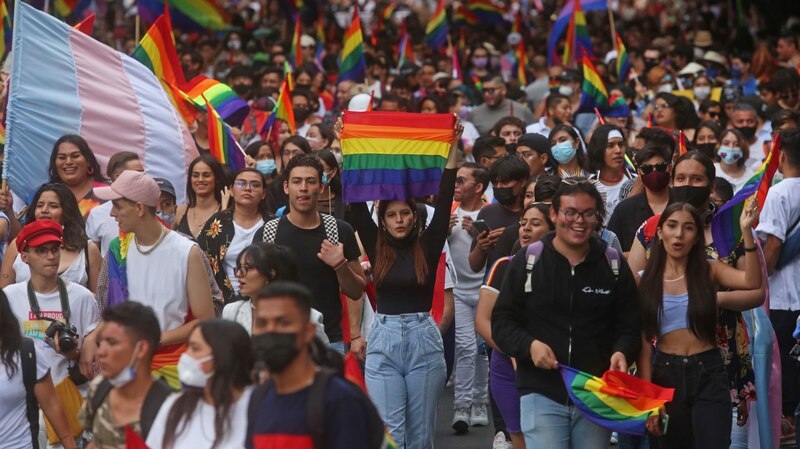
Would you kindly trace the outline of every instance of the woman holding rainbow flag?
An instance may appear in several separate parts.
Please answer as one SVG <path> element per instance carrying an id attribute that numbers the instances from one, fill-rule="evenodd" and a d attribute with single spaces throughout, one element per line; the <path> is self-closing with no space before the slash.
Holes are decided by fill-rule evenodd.
<path id="1" fill-rule="evenodd" d="M 675 397 L 665 408 L 669 416 L 667 427 L 657 415 L 648 419 L 647 428 L 654 436 L 650 442 L 659 448 L 684 448 L 689 447 L 728 448 L 730 444 L 731 408 L 728 378 L 720 351 L 716 345 L 717 307 L 740 309 L 735 299 L 726 302 L 716 296 L 719 286 L 741 290 L 757 289 L 763 281 L 755 242 L 750 228 L 757 215 L 757 205 L 754 201 L 746 207 L 740 219 L 745 251 L 744 270 L 739 270 L 719 261 L 708 261 L 706 257 L 703 219 L 692 204 L 679 202 L 669 206 L 658 221 L 657 234 L 646 266 L 639 283 L 643 324 L 643 346 L 638 365 L 642 378 L 661 386 L 675 388 Z M 652 344 L 656 340 L 655 352 Z"/>

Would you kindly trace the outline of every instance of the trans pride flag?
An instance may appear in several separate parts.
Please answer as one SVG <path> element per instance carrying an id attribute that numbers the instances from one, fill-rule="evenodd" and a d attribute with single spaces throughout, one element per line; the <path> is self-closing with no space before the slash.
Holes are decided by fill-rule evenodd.
<path id="1" fill-rule="evenodd" d="M 600 378 L 559 363 L 560 372 L 570 398 L 585 418 L 599 426 L 620 433 L 643 436 L 646 432 L 645 423 L 650 414 L 658 413 L 659 407 L 672 400 L 675 389 L 663 388 L 623 372 L 608 371 Z"/>
<path id="2" fill-rule="evenodd" d="M 183 202 L 186 188 L 185 170 L 198 153 L 192 138 L 182 120 L 175 111 L 161 85 L 151 71 L 137 61 L 95 40 L 82 32 L 20 1 L 15 11 L 11 82 L 6 118 L 7 136 L 3 177 L 18 196 L 29 201 L 43 180 L 48 178 L 48 162 L 54 142 L 65 134 L 78 134 L 86 139 L 103 168 L 112 154 L 124 149 L 137 153 L 151 176 L 167 178 L 175 187 L 178 202 Z"/>
<path id="3" fill-rule="evenodd" d="M 442 171 L 445 166 L 454 135 L 455 117 L 451 114 L 424 114 L 381 112 L 360 112 L 346 111 L 343 116 L 343 130 L 341 134 L 343 161 L 342 181 L 344 188 L 343 194 L 345 203 L 374 200 L 405 200 L 438 192 Z"/>

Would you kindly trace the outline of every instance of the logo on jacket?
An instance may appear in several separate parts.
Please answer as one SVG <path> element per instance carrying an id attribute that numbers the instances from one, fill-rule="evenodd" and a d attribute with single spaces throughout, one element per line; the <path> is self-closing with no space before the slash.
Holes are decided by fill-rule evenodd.
<path id="1" fill-rule="evenodd" d="M 591 294 L 604 295 L 608 295 L 612 292 L 610 290 L 595 288 L 589 287 L 591 286 L 587 286 L 583 288 L 582 292 L 584 293 Z"/>

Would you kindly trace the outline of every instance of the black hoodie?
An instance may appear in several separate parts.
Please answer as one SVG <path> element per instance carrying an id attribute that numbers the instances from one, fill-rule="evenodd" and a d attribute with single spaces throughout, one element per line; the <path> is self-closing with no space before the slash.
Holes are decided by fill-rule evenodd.
<path id="1" fill-rule="evenodd" d="M 574 267 L 554 247 L 552 242 L 554 234 L 550 233 L 542 239 L 544 245 L 542 253 L 532 270 L 532 293 L 525 293 L 526 271 L 525 248 L 521 249 L 510 263 L 492 315 L 492 337 L 500 349 L 506 354 L 517 359 L 517 384 L 521 394 L 536 393 L 543 395 L 558 403 L 568 404 L 568 396 L 558 370 L 547 370 L 536 368 L 531 360 L 530 348 L 533 341 L 538 340 L 550 346 L 559 363 L 599 376 L 609 369 L 611 355 L 618 351 L 624 354 L 629 365 L 638 357 L 641 344 L 641 331 L 638 307 L 638 292 L 631 271 L 624 258 L 620 257 L 619 275 L 616 279 L 605 254 L 606 243 L 592 235 L 590 242 L 590 250 L 584 261 Z"/>

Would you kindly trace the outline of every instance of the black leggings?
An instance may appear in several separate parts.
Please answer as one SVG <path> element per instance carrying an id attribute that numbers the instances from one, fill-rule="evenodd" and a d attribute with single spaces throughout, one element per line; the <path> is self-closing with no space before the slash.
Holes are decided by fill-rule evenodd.
<path id="1" fill-rule="evenodd" d="M 650 437 L 651 448 L 658 449 L 729 449 L 732 420 L 732 412 L 728 378 L 719 349 L 715 348 L 704 352 L 690 356 L 672 355 L 657 351 L 654 356 L 652 382 L 660 386 L 674 388 L 675 392 L 673 401 L 666 404 L 666 410 L 669 415 L 668 431 L 663 437 Z"/>

